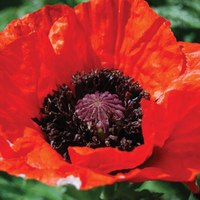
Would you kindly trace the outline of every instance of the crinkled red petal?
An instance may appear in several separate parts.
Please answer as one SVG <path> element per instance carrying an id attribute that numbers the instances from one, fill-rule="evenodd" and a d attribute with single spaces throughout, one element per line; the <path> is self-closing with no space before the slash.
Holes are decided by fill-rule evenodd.
<path id="1" fill-rule="evenodd" d="M 47 35 L 48 35 L 49 31 L 52 26 L 59 18 L 67 13 L 71 10 L 72 10 L 69 6 L 57 5 L 52 6 L 46 5 L 41 9 L 33 13 L 28 14 L 26 15 L 21 19 L 14 20 L 9 24 L 7 26 L 0 34 L 0 38 L 1 42 L 0 45 L 0 49 L 2 49 L 10 43 L 22 36 L 28 35 L 30 33 L 35 31 L 35 29 L 39 29 Z"/>
<path id="2" fill-rule="evenodd" d="M 105 174 L 99 173 L 86 168 L 70 164 L 64 161 L 61 156 L 46 143 L 40 136 L 34 137 L 33 135 L 37 135 L 35 129 L 25 128 L 25 137 L 18 138 L 13 144 L 1 137 L 0 138 L 1 144 L 2 144 L 1 148 L 0 161 L 1 161 L 0 170 L 6 171 L 11 174 L 25 177 L 26 178 L 36 179 L 41 181 L 49 185 L 57 185 L 58 180 L 62 178 L 66 178 L 71 175 L 75 177 L 79 177 L 81 181 L 81 189 L 88 189 L 105 184 L 111 184 L 117 180 L 121 179 L 120 175 L 116 176 L 116 177 Z M 27 136 L 32 135 L 32 137 Z"/>
<path id="3" fill-rule="evenodd" d="M 171 84 L 163 96 L 159 103 L 166 108 L 169 117 L 168 120 L 168 126 L 169 136 L 166 140 L 162 148 L 157 148 L 153 156 L 148 162 L 145 166 L 146 168 L 142 169 L 142 173 L 148 170 L 152 173 L 160 168 L 163 172 L 163 174 L 168 174 L 168 176 L 161 180 L 180 181 L 193 181 L 195 177 L 200 171 L 200 161 L 199 157 L 200 155 L 199 144 L 200 136 L 199 134 L 200 130 L 200 126 L 199 122 L 200 118 L 200 104 L 199 100 L 200 96 L 199 92 L 200 86 L 200 75 L 199 70 L 194 70 L 184 74 Z"/>
<path id="4" fill-rule="evenodd" d="M 90 38 L 92 46 L 100 59 L 103 67 L 111 67 L 118 68 L 126 74 L 134 78 L 139 81 L 143 88 L 150 92 L 153 100 L 159 97 L 171 81 L 178 77 L 184 64 L 183 56 L 172 32 L 168 27 L 171 24 L 163 18 L 158 16 L 148 5 L 144 0 L 131 0 L 127 1 L 123 0 L 99 0 L 97 1 L 91 1 L 86 4 L 81 4 L 75 7 L 75 12 L 85 31 Z"/>
<path id="5" fill-rule="evenodd" d="M 56 83 L 55 70 L 55 54 L 49 41 L 46 35 L 39 31 L 36 31 L 26 36 L 22 36 L 6 46 L 3 51 L 0 52 L 0 58 L 1 62 L 0 67 L 1 84 L 0 88 L 1 94 L 1 101 L 0 108 L 1 112 L 0 116 L 1 120 L 1 132 L 0 134 L 12 142 L 23 135 L 24 127 L 26 125 L 34 126 L 30 122 L 32 117 L 40 117 L 39 110 L 41 106 L 44 96 L 54 88 Z"/>
<path id="6" fill-rule="evenodd" d="M 179 44 L 181 48 L 182 51 L 186 57 L 187 65 L 188 69 L 191 70 L 196 69 L 200 69 L 200 44 L 195 43 L 183 42 L 179 42 Z"/>
<path id="7" fill-rule="evenodd" d="M 71 76 L 77 71 L 81 72 L 82 71 L 87 72 L 93 69 L 101 69 L 101 64 L 99 59 L 93 49 L 90 41 L 88 37 L 85 33 L 81 25 L 75 15 L 73 11 L 67 14 L 69 15 L 65 15 L 55 22 L 50 31 L 49 36 L 52 45 L 56 54 L 57 54 L 56 59 L 55 67 L 56 67 L 59 80 L 58 81 L 67 85 L 71 86 Z"/>
<path id="8" fill-rule="evenodd" d="M 169 28 L 169 22 L 155 14 L 143 0 L 132 0 L 128 1 L 122 0 L 94 0 L 87 3 L 78 5 L 74 10 L 64 5 L 46 6 L 42 9 L 12 22 L 0 35 L 0 73 L 1 81 L 0 90 L 1 94 L 0 111 L 0 140 L 2 145 L 0 149 L 0 169 L 16 175 L 23 174 L 28 178 L 34 178 L 50 185 L 56 185 L 59 179 L 72 175 L 81 179 L 81 188 L 86 189 L 105 184 L 110 184 L 116 181 L 130 181 L 137 182 L 157 179 L 175 181 L 193 181 L 196 175 L 200 170 L 198 143 L 199 139 L 199 78 L 199 45 L 191 45 L 187 43 L 177 43 Z M 41 131 L 30 118 L 39 116 L 39 108 L 43 98 L 48 93 L 59 83 L 69 84 L 71 75 L 77 71 L 101 68 L 119 68 L 126 74 L 137 79 L 152 95 L 152 99 L 161 98 L 157 101 L 160 105 L 153 102 L 143 101 L 142 106 L 144 114 L 142 126 L 145 144 L 130 152 L 123 152 L 110 148 L 94 149 L 72 147 L 69 149 L 72 164 L 63 161 L 60 155 L 47 144 Z M 119 173 L 114 176 L 108 175 L 109 172 L 133 168 L 128 174 Z"/>

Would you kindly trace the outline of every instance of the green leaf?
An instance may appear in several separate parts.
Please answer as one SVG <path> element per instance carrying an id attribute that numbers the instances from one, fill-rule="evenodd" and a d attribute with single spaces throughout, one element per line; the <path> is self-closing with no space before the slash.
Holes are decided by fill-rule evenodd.
<path id="1" fill-rule="evenodd" d="M 75 187 L 71 186 L 63 186 L 61 187 L 66 187 L 66 192 L 64 193 L 68 195 L 75 200 L 99 200 L 100 193 L 102 192 L 102 188 L 104 187 L 98 187 L 88 190 L 77 190 Z"/>
<path id="2" fill-rule="evenodd" d="M 52 186 L 52 187 L 46 185 L 38 181 L 34 180 L 24 179 L 22 178 L 9 175 L 5 172 L 0 172 L 0 199 L 3 200 L 14 200 L 12 199 L 19 200 L 47 200 L 61 200 L 65 199 L 70 200 L 74 200 L 73 198 L 66 194 L 65 193 L 66 189 L 65 188 Z"/>
<path id="3" fill-rule="evenodd" d="M 0 199 L 3 200 L 56 200 L 119 200 L 170 200 L 189 200 L 187 199 L 193 200 L 196 195 L 190 196 L 190 192 L 189 188 L 182 183 L 177 183 L 161 181 L 148 181 L 140 183 L 117 182 L 112 185 L 107 185 L 90 189 L 91 190 L 78 190 L 74 187 L 70 185 L 59 186 L 49 186 L 38 181 L 29 179 L 25 179 L 7 174 L 6 172 L 0 172 Z M 197 181 L 198 185 L 200 181 L 200 177 L 198 177 Z"/>
<path id="4" fill-rule="evenodd" d="M 196 194 L 191 193 L 191 194 L 188 200 L 199 200 L 199 198 L 194 195 Z"/>
<path id="5" fill-rule="evenodd" d="M 93 188 L 94 189 L 83 191 L 85 190 L 77 190 L 74 186 L 68 185 L 57 187 L 59 186 L 49 186 L 38 181 L 29 179 L 25 179 L 18 177 L 12 176 L 8 174 L 5 172 L 0 172 L 0 199 L 3 200 L 14 200 L 12 199 L 19 200 L 66 200 L 99 200 L 100 193 L 102 192 L 103 187 Z"/>
<path id="6" fill-rule="evenodd" d="M 197 184 L 199 191 L 200 189 L 200 172 L 197 176 L 196 181 L 196 186 Z"/>
<path id="7" fill-rule="evenodd" d="M 137 191 L 136 190 L 140 188 L 140 186 L 144 183 L 132 183 L 124 182 L 120 182 L 112 185 L 110 185 L 104 186 L 103 190 L 100 197 L 101 200 L 139 200 L 144 199 L 155 200 L 159 200 L 162 195 L 163 194 L 158 192 L 154 193 L 154 192 L 152 193 L 146 189 L 145 190 Z"/>
<path id="8" fill-rule="evenodd" d="M 143 183 L 137 183 L 137 184 L 125 182 L 116 183 L 112 185 L 108 185 L 94 188 L 89 190 L 77 190 L 75 187 L 68 185 L 57 187 L 59 186 L 47 186 L 47 185 L 35 180 L 25 179 L 18 177 L 12 176 L 4 172 L 0 172 L 0 199 L 3 200 L 51 200 L 101 200 L 136 200 L 145 199 L 158 200 L 162 194 L 158 193 L 152 193 L 146 189 L 140 191 L 136 191 Z"/>
<path id="9" fill-rule="evenodd" d="M 191 0 L 193 1 L 189 0 L 185 0 L 181 3 L 185 4 L 183 5 L 189 7 L 187 8 L 193 10 L 199 17 L 200 13 L 199 15 L 200 10 L 200 4 L 199 0 Z"/>
<path id="10" fill-rule="evenodd" d="M 162 16 L 170 21 L 172 25 L 170 27 L 178 41 L 196 42 L 200 43 L 200 36 L 199 38 L 200 30 L 200 1 L 198 0 L 166 0 L 162 1 L 154 0 L 146 0 L 149 4 L 151 8 L 152 8 L 161 16 Z"/>
<path id="11" fill-rule="evenodd" d="M 159 7 L 155 8 L 155 7 L 153 8 L 155 12 L 159 15 L 163 16 L 163 17 L 168 19 L 172 24 L 172 28 L 179 26 L 185 27 L 185 28 L 189 27 L 191 28 L 195 28 L 199 29 L 200 27 L 200 19 L 198 15 L 195 15 L 197 14 L 191 11 L 193 10 L 185 9 L 184 10 L 183 5 L 179 4 L 181 5 L 172 5 Z"/>
<path id="12" fill-rule="evenodd" d="M 71 7 L 73 8 L 75 6 L 79 4 L 84 2 L 88 2 L 90 0 L 66 0 L 65 3 Z"/>
<path id="13" fill-rule="evenodd" d="M 94 188 L 90 190 L 77 190 L 75 187 L 68 185 L 58 187 L 56 186 L 48 186 L 40 182 L 35 180 L 25 179 L 9 175 L 5 172 L 0 172 L 0 199 L 3 200 L 35 200 L 89 200 L 136 200 L 145 199 L 158 200 L 162 194 L 156 192 L 156 193 L 148 191 L 147 189 L 139 191 L 135 191 L 143 184 L 138 182 L 137 184 L 125 182 L 116 183 L 112 185 L 108 185 Z"/>
<path id="14" fill-rule="evenodd" d="M 147 189 L 151 192 L 158 192 L 163 193 L 162 200 L 188 200 L 191 191 L 190 190 L 185 184 L 178 182 L 171 182 L 161 181 L 157 180 L 159 181 L 148 181 L 144 182 L 140 188 L 138 189 L 141 190 Z"/>
<path id="15" fill-rule="evenodd" d="M 0 12 L 0 23 L 1 21 L 0 26 L 0 31 L 4 29 L 8 23 L 10 23 L 12 20 L 17 18 L 18 17 L 16 13 L 16 10 L 13 8 L 7 8 L 3 10 Z"/>

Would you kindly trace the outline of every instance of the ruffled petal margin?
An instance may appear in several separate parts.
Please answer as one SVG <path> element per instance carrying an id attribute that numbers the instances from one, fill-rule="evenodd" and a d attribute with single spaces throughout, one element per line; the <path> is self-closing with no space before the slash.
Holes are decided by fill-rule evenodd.
<path id="1" fill-rule="evenodd" d="M 128 75 L 139 81 L 143 88 L 150 92 L 152 100 L 156 100 L 166 88 L 170 82 L 177 78 L 185 65 L 182 53 L 178 44 L 173 34 L 169 28 L 170 22 L 159 16 L 148 6 L 147 2 L 140 0 L 104 0 L 106 1 L 97 0 L 75 6 L 75 12 L 85 31 L 91 40 L 92 46 L 100 59 L 103 67 L 114 68 L 120 69 L 126 75 Z"/>
<path id="2" fill-rule="evenodd" d="M 193 181 L 196 175 L 200 170 L 200 153 L 198 148 L 199 134 L 199 88 L 200 84 L 199 57 L 199 44 L 177 43 L 172 33 L 168 27 L 170 23 L 157 15 L 148 7 L 147 3 L 141 0 L 128 1 L 122 0 L 98 0 L 78 5 L 74 10 L 64 5 L 46 6 L 42 9 L 12 22 L 0 35 L 0 69 L 1 83 L 0 90 L 2 97 L 0 101 L 0 139 L 1 143 L 0 152 L 0 169 L 15 175 L 24 174 L 26 178 L 34 178 L 50 185 L 56 185 L 61 178 L 66 178 L 71 175 L 80 178 L 82 190 L 106 184 L 111 184 L 116 181 L 128 181 L 137 182 L 156 179 L 174 181 Z M 38 117 L 43 97 L 53 89 L 59 83 L 70 84 L 70 76 L 77 71 L 103 68 L 118 68 L 128 75 L 140 81 L 144 88 L 152 94 L 152 100 L 158 99 L 157 103 L 146 101 L 141 102 L 144 114 L 142 126 L 145 144 L 130 152 L 122 152 L 118 150 L 109 148 L 101 149 L 93 149 L 73 147 L 69 148 L 72 164 L 66 163 L 57 152 L 46 143 L 40 128 L 35 125 L 30 117 Z M 130 170 L 130 172 L 113 175 L 108 174 L 123 169 Z"/>

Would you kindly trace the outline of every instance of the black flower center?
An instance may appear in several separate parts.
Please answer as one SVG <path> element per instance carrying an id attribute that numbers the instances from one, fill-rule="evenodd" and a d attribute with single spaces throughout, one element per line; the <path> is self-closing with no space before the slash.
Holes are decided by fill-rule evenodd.
<path id="1" fill-rule="evenodd" d="M 86 73 L 77 73 L 72 76 L 73 83 L 75 87 L 75 95 L 67 85 L 58 85 L 58 90 L 53 90 L 53 94 L 48 94 L 44 101 L 41 111 L 43 115 L 42 119 L 32 118 L 38 124 L 39 124 L 46 136 L 47 140 L 50 144 L 58 153 L 62 155 L 64 159 L 70 162 L 70 158 L 68 154 L 68 146 L 87 146 L 92 148 L 103 147 L 112 147 L 117 148 L 120 150 L 132 151 L 137 146 L 144 144 L 141 127 L 142 119 L 141 98 L 150 99 L 150 94 L 143 90 L 141 86 L 131 78 L 122 75 L 124 74 L 118 70 L 114 70 L 102 69 L 104 70 Z"/>

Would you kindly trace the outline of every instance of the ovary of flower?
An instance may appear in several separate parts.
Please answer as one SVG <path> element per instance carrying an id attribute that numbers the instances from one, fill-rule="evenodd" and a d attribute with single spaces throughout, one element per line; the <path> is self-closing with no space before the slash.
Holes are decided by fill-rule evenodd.
<path id="1" fill-rule="evenodd" d="M 123 112 L 125 109 L 122 105 L 121 101 L 116 94 L 111 94 L 108 92 L 100 93 L 97 91 L 93 94 L 89 94 L 85 95 L 85 97 L 77 102 L 77 106 L 75 107 L 75 111 L 80 119 L 86 122 L 91 125 L 91 121 L 92 123 L 94 120 L 94 125 L 95 123 L 97 129 L 101 128 L 104 132 L 105 134 L 108 126 L 109 128 L 109 119 L 111 116 L 114 120 L 118 121 L 124 117 Z"/>

